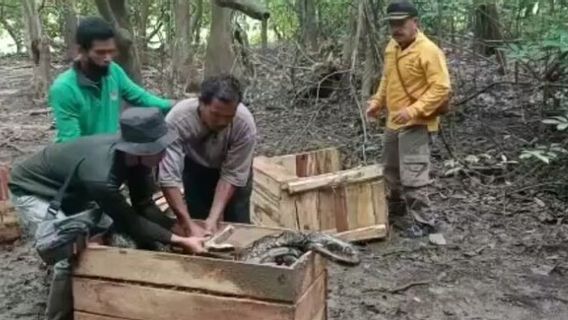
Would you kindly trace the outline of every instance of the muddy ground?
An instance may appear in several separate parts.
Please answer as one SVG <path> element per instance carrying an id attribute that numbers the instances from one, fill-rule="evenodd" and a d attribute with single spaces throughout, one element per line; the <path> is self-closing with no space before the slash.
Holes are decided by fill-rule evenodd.
<path id="1" fill-rule="evenodd" d="M 330 265 L 329 304 L 328 319 L 476 319 L 555 320 L 568 319 L 568 232 L 566 204 L 563 192 L 567 185 L 554 185 L 567 170 L 562 164 L 556 169 L 539 164 L 526 165 L 506 162 L 517 158 L 521 148 L 530 144 L 535 135 L 533 115 L 528 109 L 534 102 L 530 96 L 521 96 L 517 88 L 499 87 L 494 90 L 478 95 L 447 120 L 446 137 L 456 155 L 462 159 L 469 155 L 470 164 L 478 169 L 458 173 L 460 166 L 447 162 L 452 159 L 439 139 L 434 146 L 434 173 L 436 192 L 432 195 L 439 217 L 448 224 L 444 235 L 448 245 L 434 245 L 426 239 L 403 239 L 394 231 L 383 241 L 361 245 L 363 263 L 354 269 Z M 303 84 L 281 85 L 290 82 L 286 66 L 259 58 L 256 79 L 245 95 L 259 126 L 259 154 L 273 155 L 327 146 L 339 146 L 344 153 L 346 165 L 377 161 L 380 154 L 381 131 L 375 124 L 363 129 L 357 109 L 349 98 L 350 82 L 338 83 L 336 92 L 326 99 L 302 101 L 297 93 Z M 44 102 L 34 102 L 27 93 L 32 73 L 30 66 L 20 60 L 10 59 L 0 60 L 0 162 L 14 162 L 37 150 L 50 141 L 53 134 L 50 115 L 36 111 L 46 108 Z M 45 306 L 49 276 L 25 240 L 0 248 L 0 319 L 40 320 Z M 458 87 L 465 88 L 461 98 L 498 79 L 492 65 L 452 56 L 451 65 Z M 148 69 L 146 82 L 149 87 L 155 86 L 157 70 Z M 444 176 L 452 167 L 457 174 Z M 549 135 L 546 129 L 539 134 Z"/>

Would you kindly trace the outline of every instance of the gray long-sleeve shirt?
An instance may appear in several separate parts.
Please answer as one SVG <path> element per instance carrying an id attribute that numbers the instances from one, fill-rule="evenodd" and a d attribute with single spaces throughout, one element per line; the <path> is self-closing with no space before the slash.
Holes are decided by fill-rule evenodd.
<path id="1" fill-rule="evenodd" d="M 253 116 L 247 108 L 241 103 L 237 108 L 237 112 L 231 125 L 220 132 L 214 132 L 208 129 L 201 120 L 198 111 L 199 99 L 187 99 L 180 102 L 173 107 L 166 117 L 168 124 L 177 131 L 180 138 L 168 147 L 165 157 L 160 163 L 159 174 L 159 184 L 163 187 L 181 187 L 184 167 L 184 157 L 188 157 L 204 167 L 220 169 L 220 179 L 225 181 L 237 187 L 245 186 L 249 178 L 256 142 L 256 127 Z"/>

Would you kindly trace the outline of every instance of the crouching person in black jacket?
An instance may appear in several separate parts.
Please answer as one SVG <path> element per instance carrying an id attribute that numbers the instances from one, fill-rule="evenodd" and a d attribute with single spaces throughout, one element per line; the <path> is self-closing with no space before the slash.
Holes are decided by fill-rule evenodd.
<path id="1" fill-rule="evenodd" d="M 142 248 L 147 248 L 156 243 L 177 245 L 190 252 L 198 253 L 205 251 L 203 245 L 204 238 L 178 236 L 171 231 L 174 227 L 175 219 L 171 219 L 162 213 L 152 199 L 152 169 L 156 167 L 164 155 L 167 147 L 177 139 L 177 135 L 169 129 L 160 111 L 156 108 L 130 108 L 123 112 L 120 121 L 121 135 L 96 135 L 79 138 L 71 142 L 51 145 L 13 167 L 9 184 L 12 201 L 17 210 L 21 224 L 27 235 L 34 236 L 39 224 L 47 219 L 67 219 L 95 206 L 111 218 L 116 230 L 129 236 Z M 73 319 L 73 306 L 70 276 L 71 268 L 68 258 L 55 263 L 47 308 L 47 319 Z M 130 204 L 119 189 L 123 182 L 128 188 Z M 56 198 L 60 201 L 61 206 L 54 211 L 49 202 Z"/>

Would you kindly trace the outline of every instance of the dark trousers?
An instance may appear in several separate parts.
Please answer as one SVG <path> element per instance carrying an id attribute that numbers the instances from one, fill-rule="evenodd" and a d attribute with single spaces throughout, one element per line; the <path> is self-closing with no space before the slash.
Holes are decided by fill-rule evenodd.
<path id="1" fill-rule="evenodd" d="M 183 175 L 183 182 L 185 197 L 189 212 L 192 218 L 199 219 L 207 219 L 214 199 L 216 187 L 220 177 L 220 170 L 205 167 L 197 163 L 186 157 Z M 232 197 L 225 208 L 223 216 L 223 221 L 250 224 L 250 199 L 252 191 L 252 169 L 247 184 L 243 187 L 237 187 Z"/>

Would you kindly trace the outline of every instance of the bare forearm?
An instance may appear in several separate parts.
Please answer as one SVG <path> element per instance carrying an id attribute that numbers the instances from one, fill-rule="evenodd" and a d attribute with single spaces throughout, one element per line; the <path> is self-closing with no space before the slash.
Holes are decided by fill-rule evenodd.
<path id="1" fill-rule="evenodd" d="M 191 218 L 182 194 L 179 188 L 175 187 L 162 187 L 162 191 L 165 197 L 168 204 L 174 213 L 179 223 L 183 224 L 187 224 L 191 222 Z"/>
<path id="2" fill-rule="evenodd" d="M 233 185 L 221 179 L 220 179 L 217 184 L 215 192 L 214 200 L 210 211 L 208 219 L 215 221 L 220 221 L 223 215 L 223 213 L 228 203 L 232 197 L 236 189 Z"/>

